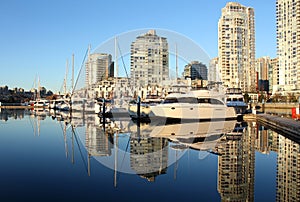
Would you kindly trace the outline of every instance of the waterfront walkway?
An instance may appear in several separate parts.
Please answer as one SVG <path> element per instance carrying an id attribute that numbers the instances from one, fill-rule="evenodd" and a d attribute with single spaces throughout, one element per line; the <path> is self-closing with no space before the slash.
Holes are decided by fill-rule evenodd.
<path id="1" fill-rule="evenodd" d="M 290 118 L 287 118 L 276 116 L 265 114 L 257 114 L 256 116 L 256 120 L 266 126 L 279 133 L 287 136 L 291 139 L 297 142 L 300 142 L 300 121 L 297 121 Z"/>

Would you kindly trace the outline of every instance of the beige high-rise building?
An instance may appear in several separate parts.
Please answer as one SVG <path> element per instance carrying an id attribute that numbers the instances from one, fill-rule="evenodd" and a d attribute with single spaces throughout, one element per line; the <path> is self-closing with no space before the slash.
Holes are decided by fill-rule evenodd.
<path id="1" fill-rule="evenodd" d="M 169 79 L 169 56 L 167 39 L 165 37 L 161 37 L 157 35 L 155 30 L 150 30 L 143 35 L 137 37 L 135 41 L 131 45 L 131 78 L 132 84 L 136 87 L 144 87 L 148 85 L 154 85 L 161 84 Z"/>
<path id="2" fill-rule="evenodd" d="M 250 7 L 246 7 L 238 3 L 230 2 L 222 9 L 222 14 L 218 23 L 218 44 L 219 66 L 221 74 L 221 79 L 225 86 L 232 87 L 239 87 L 245 92 L 252 92 L 256 91 L 255 57 L 255 34 L 254 13 L 254 9 Z"/>
<path id="3" fill-rule="evenodd" d="M 258 79 L 263 80 L 269 80 L 268 69 L 269 71 L 270 65 L 270 57 L 266 56 L 264 57 L 263 57 L 256 59 L 256 70 L 258 73 Z"/>
<path id="4" fill-rule="evenodd" d="M 300 37 L 300 0 L 277 0 L 276 3 L 277 32 L 277 53 L 279 65 L 279 85 L 281 86 L 282 90 L 287 91 L 291 90 L 300 89 L 300 45 L 299 41 Z"/>
<path id="5" fill-rule="evenodd" d="M 273 94 L 278 88 L 279 84 L 279 67 L 278 58 L 272 58 L 274 59 L 270 59 L 270 64 L 271 68 L 269 70 L 269 76 L 270 92 L 271 90 Z"/>

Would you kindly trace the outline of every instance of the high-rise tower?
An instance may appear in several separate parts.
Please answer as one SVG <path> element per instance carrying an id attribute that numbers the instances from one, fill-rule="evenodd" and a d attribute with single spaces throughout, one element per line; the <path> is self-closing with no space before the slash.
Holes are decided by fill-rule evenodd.
<path id="1" fill-rule="evenodd" d="M 95 54 L 90 54 L 86 63 L 86 86 L 90 86 L 99 82 L 103 80 L 108 79 L 108 77 L 112 77 L 113 69 L 112 55 L 105 53 L 93 53 Z"/>
<path id="2" fill-rule="evenodd" d="M 144 87 L 148 85 L 154 85 L 161 84 L 165 81 L 169 79 L 169 61 L 168 46 L 167 39 L 163 37 L 156 35 L 156 30 L 150 30 L 145 34 L 137 37 L 135 41 L 131 45 L 131 76 L 132 84 L 136 87 Z"/>
<path id="3" fill-rule="evenodd" d="M 289 90 L 300 89 L 300 26 L 300 0 L 276 0 L 277 36 L 277 53 L 279 65 L 279 85 L 282 90 Z"/>
<path id="4" fill-rule="evenodd" d="M 218 42 L 219 66 L 221 74 L 221 79 L 225 86 L 232 87 L 239 87 L 245 92 L 253 92 L 256 90 L 255 61 L 255 37 L 254 14 L 254 8 L 246 7 L 238 3 L 230 2 L 222 9 L 222 14 L 218 24 Z"/>

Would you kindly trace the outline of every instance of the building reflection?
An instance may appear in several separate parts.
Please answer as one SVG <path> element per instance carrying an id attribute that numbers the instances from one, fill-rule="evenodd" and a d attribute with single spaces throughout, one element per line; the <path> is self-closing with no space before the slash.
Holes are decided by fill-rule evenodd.
<path id="1" fill-rule="evenodd" d="M 222 201 L 254 201 L 254 177 L 255 155 L 255 150 L 254 146 L 255 140 L 255 127 L 251 127 L 254 125 L 249 124 L 247 128 L 240 138 L 230 139 L 226 143 L 221 145 L 224 148 L 219 148 L 220 154 L 218 158 L 218 191 L 220 194 Z"/>
<path id="2" fill-rule="evenodd" d="M 299 201 L 300 195 L 300 149 L 299 144 L 279 134 L 278 142 L 278 146 L 277 169 L 277 184 L 276 201 Z"/>
<path id="3" fill-rule="evenodd" d="M 140 138 L 131 138 L 130 143 L 130 165 L 133 170 L 140 176 L 150 181 L 154 181 L 157 176 L 166 173 L 168 164 L 168 140 L 165 138 L 161 138 L 144 137 Z"/>
<path id="4" fill-rule="evenodd" d="M 100 123 L 100 119 L 97 115 L 93 114 L 92 114 L 87 117 L 85 134 L 85 145 L 89 155 L 92 156 L 110 156 L 112 152 L 111 152 L 113 148 L 113 134 L 109 132 L 105 132 L 101 126 Z"/>

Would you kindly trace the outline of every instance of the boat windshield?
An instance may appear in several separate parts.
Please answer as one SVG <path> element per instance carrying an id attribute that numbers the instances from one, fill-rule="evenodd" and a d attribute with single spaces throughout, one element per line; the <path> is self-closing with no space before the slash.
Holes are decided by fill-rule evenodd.
<path id="1" fill-rule="evenodd" d="M 225 104 L 221 101 L 217 99 L 211 98 L 203 98 L 187 97 L 178 97 L 180 98 L 172 97 L 168 97 L 170 98 L 166 98 L 163 103 L 194 103 L 201 103 L 212 104 L 219 105 L 223 105 Z"/>
<path id="2" fill-rule="evenodd" d="M 197 100 L 197 98 L 191 97 L 168 97 L 170 98 L 166 98 L 163 103 L 198 103 Z"/>
<path id="3" fill-rule="evenodd" d="M 198 98 L 198 103 L 214 104 L 217 105 L 223 105 L 225 104 L 221 101 L 217 99 L 211 98 Z"/>

